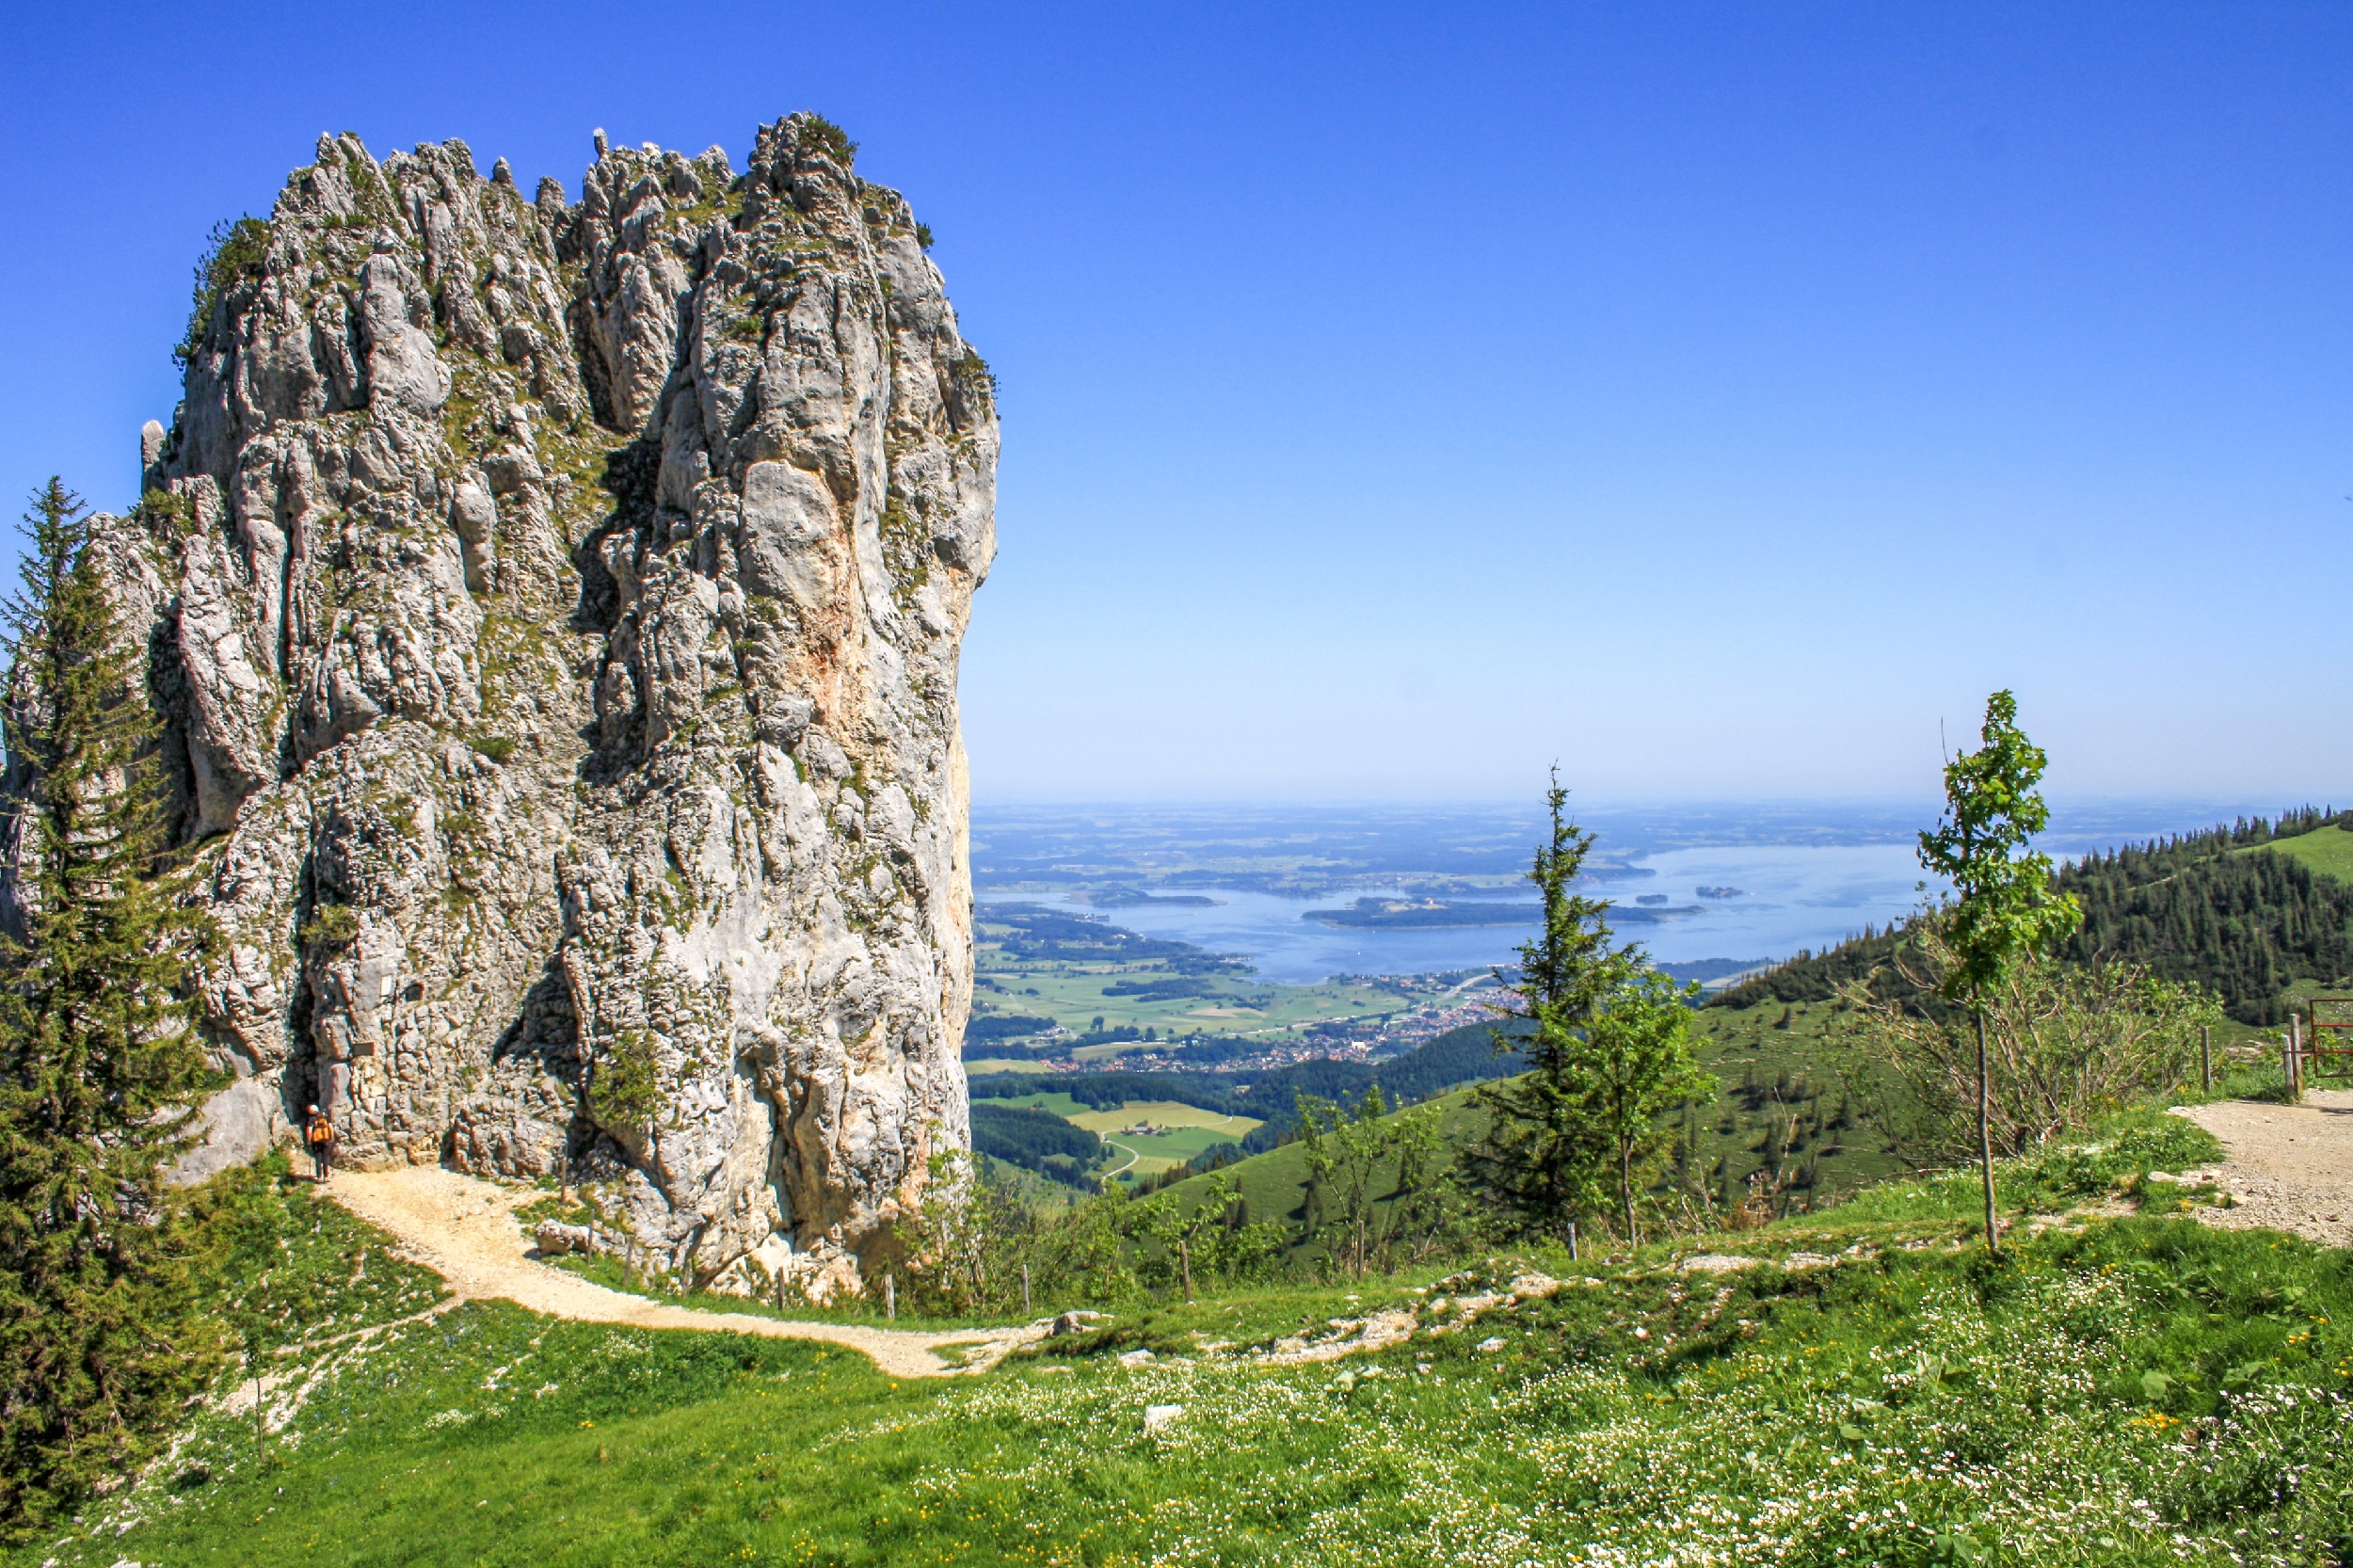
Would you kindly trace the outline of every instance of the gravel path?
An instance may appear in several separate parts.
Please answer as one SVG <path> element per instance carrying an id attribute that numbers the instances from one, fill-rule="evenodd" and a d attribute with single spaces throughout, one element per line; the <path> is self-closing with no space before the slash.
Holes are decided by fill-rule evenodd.
<path id="1" fill-rule="evenodd" d="M 403 1255 L 441 1275 L 458 1299 L 504 1299 L 550 1317 L 655 1329 L 680 1329 L 826 1341 L 859 1351 L 892 1376 L 925 1377 L 991 1367 L 1015 1346 L 1044 1336 L 1049 1325 L 940 1332 L 904 1331 L 696 1310 L 612 1290 L 536 1261 L 512 1209 L 546 1194 L 504 1188 L 436 1167 L 421 1166 L 384 1172 L 337 1172 L 326 1192 L 357 1216 L 395 1237 Z M 968 1346 L 960 1365 L 951 1365 L 936 1352 L 952 1346 Z"/>
<path id="2" fill-rule="evenodd" d="M 2232 1195 L 2233 1208 L 2200 1210 L 2202 1219 L 2231 1228 L 2268 1227 L 2295 1233 L 2329 1246 L 2353 1246 L 2353 1090 L 2313 1090 L 2296 1106 L 2233 1100 L 2189 1108 L 2180 1112 L 2217 1136 L 2228 1155 L 2221 1167 L 2189 1175 L 2211 1180 Z"/>

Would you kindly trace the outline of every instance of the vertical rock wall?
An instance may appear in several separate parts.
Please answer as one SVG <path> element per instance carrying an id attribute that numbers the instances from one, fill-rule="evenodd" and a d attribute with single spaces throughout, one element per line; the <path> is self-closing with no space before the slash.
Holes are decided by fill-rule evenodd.
<path id="1" fill-rule="evenodd" d="M 216 1164 L 315 1098 L 337 1105 L 348 1156 L 361 1165 L 447 1160 L 471 1171 L 594 1183 L 650 1260 L 726 1284 L 760 1267 L 822 1291 L 855 1278 L 854 1254 L 919 1186 L 932 1152 L 968 1140 L 960 1041 L 972 984 L 966 782 L 955 700 L 959 640 L 993 551 L 994 396 L 899 195 L 857 179 L 839 130 L 800 115 L 764 128 L 742 175 L 723 154 L 600 148 L 577 205 L 551 180 L 526 198 L 501 162 L 486 180 L 455 141 L 376 160 L 351 136 L 325 137 L 260 224 L 225 247 L 172 429 L 146 432 L 147 500 L 104 536 L 131 630 L 146 641 L 182 816 L 228 943 L 204 980 L 201 1015 L 217 1061 L 248 1081 L 215 1110 Z"/>

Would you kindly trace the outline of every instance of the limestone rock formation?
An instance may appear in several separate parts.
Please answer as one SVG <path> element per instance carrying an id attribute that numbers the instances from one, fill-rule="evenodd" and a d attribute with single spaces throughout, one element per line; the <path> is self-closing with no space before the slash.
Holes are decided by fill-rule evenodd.
<path id="1" fill-rule="evenodd" d="M 146 499 L 104 535 L 127 625 L 145 644 L 183 824 L 226 943 L 202 981 L 201 1017 L 217 1062 L 248 1083 L 214 1117 L 245 1146 L 313 1099 L 337 1106 L 346 1158 L 363 1164 L 448 1160 L 462 1170 L 587 1184 L 648 1262 L 724 1285 L 785 1276 L 819 1292 L 856 1280 L 856 1254 L 919 1188 L 932 1154 L 968 1141 L 960 1043 L 972 984 L 966 781 L 955 699 L 959 641 L 992 553 L 997 424 L 991 376 L 967 344 L 904 199 L 856 177 L 839 130 L 803 115 L 763 128 L 740 176 L 725 155 L 600 147 L 577 204 L 552 180 L 526 198 L 501 161 L 487 180 L 456 141 L 375 160 L 352 136 L 334 136 L 215 258 L 173 426 L 142 433 Z"/>

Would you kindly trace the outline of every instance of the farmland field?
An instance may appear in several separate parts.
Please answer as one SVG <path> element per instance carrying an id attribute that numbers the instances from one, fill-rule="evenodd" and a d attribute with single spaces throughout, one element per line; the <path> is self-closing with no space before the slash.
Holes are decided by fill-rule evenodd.
<path id="1" fill-rule="evenodd" d="M 1089 1110 L 1068 1095 L 1061 1093 L 1039 1093 L 1017 1098 L 995 1100 L 991 1102 L 1013 1108 L 1046 1110 L 1083 1127 L 1089 1125 L 1078 1119 Z M 1099 1130 L 1091 1127 L 1088 1130 Z"/>
<path id="2" fill-rule="evenodd" d="M 1219 1143 L 1237 1142 L 1261 1124 L 1257 1119 L 1240 1115 L 1229 1116 L 1172 1101 L 1128 1101 L 1118 1108 L 1067 1114 L 1065 1119 L 1102 1137 L 1112 1152 L 1108 1172 L 1128 1181 L 1185 1164 Z M 1126 1135 L 1121 1129 L 1146 1123 L 1160 1129 L 1148 1135 Z"/>
<path id="3" fill-rule="evenodd" d="M 1105 1135 L 1105 1145 L 1112 1151 L 1112 1161 L 1105 1176 L 1128 1182 L 1184 1165 L 1219 1143 L 1237 1142 L 1224 1134 L 1198 1128 L 1177 1128 L 1148 1136 Z"/>
<path id="4" fill-rule="evenodd" d="M 1185 1164 L 1220 1143 L 1237 1143 L 1261 1124 L 1257 1118 L 1227 1115 L 1178 1102 L 1128 1100 L 1114 1108 L 1089 1108 L 1062 1093 L 1040 1093 L 1011 1099 L 991 1099 L 988 1104 L 1047 1111 L 1103 1138 L 1107 1150 L 1099 1173 L 1130 1181 Z M 1147 1123 L 1160 1129 L 1148 1135 L 1123 1136 L 1120 1129 Z"/>
<path id="5" fill-rule="evenodd" d="M 1258 1119 L 1241 1115 L 1225 1115 L 1195 1106 L 1169 1100 L 1148 1101 L 1128 1100 L 1117 1108 L 1062 1113 L 1075 1125 L 1102 1135 L 1146 1122 L 1162 1129 L 1208 1128 L 1225 1138 L 1239 1139 L 1261 1124 Z"/>
<path id="6" fill-rule="evenodd" d="M 978 1076 L 1000 1072 L 1027 1070 L 1031 1064 L 1016 1059 L 983 1058 L 966 1061 L 964 1064 L 968 1077 Z"/>

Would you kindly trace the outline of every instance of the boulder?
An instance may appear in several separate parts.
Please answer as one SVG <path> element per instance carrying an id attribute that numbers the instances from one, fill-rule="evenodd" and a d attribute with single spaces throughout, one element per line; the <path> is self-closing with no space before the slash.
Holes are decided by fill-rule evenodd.
<path id="1" fill-rule="evenodd" d="M 533 1233 L 537 1251 L 544 1256 L 573 1255 L 587 1256 L 598 1251 L 594 1230 L 587 1225 L 568 1224 L 552 1219 L 540 1222 Z"/>

